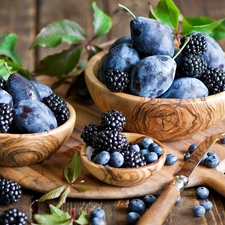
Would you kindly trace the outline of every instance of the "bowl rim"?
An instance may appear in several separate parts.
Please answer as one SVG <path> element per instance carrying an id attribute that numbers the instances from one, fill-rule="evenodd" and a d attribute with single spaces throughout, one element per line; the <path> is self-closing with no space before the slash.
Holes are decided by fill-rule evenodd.
<path id="1" fill-rule="evenodd" d="M 106 170 L 118 172 L 132 172 L 137 170 L 142 171 L 148 169 L 152 169 L 150 168 L 154 167 L 163 160 L 164 160 L 164 165 L 167 152 L 166 148 L 162 143 L 155 139 L 151 137 L 149 138 L 152 138 L 154 142 L 158 144 L 163 149 L 163 153 L 159 158 L 158 160 L 152 163 L 146 164 L 148 165 L 138 167 L 130 168 L 118 168 L 109 166 L 105 166 L 100 164 L 95 163 L 89 159 L 89 158 L 86 153 L 86 150 L 88 146 L 86 143 L 82 145 L 80 152 L 80 156 L 83 161 L 88 164 L 98 169 L 99 168 Z M 123 134 L 128 135 L 126 134 L 133 135 L 140 135 L 141 137 L 137 139 L 141 139 L 145 137 L 150 137 L 147 135 L 137 133 L 129 132 L 120 132 Z"/>
<path id="2" fill-rule="evenodd" d="M 154 98 L 149 98 L 135 95 L 123 92 L 113 92 L 108 89 L 105 84 L 104 84 L 97 78 L 98 74 L 96 74 L 97 69 L 99 69 L 99 67 L 96 68 L 96 62 L 98 64 L 97 65 L 101 65 L 103 59 L 106 54 L 107 54 L 108 50 L 103 50 L 92 57 L 88 62 L 85 69 L 85 77 L 92 83 L 100 88 L 106 92 L 124 99 L 132 98 L 132 101 L 139 102 L 141 98 L 143 102 L 144 101 L 148 101 L 151 99 L 161 99 L 159 100 L 163 102 L 161 103 L 173 103 L 171 104 L 183 101 L 181 102 L 184 104 L 190 104 L 194 103 L 196 104 L 204 102 L 215 101 L 215 99 L 225 98 L 225 91 L 215 94 L 204 97 L 198 98 L 179 99 L 177 98 L 162 98 L 158 97 Z"/>
<path id="3" fill-rule="evenodd" d="M 70 124 L 74 124 L 73 127 L 75 124 L 76 118 L 76 114 L 75 110 L 71 104 L 67 102 L 66 101 L 67 105 L 68 109 L 69 109 L 70 115 L 67 121 L 61 125 L 53 129 L 46 131 L 34 133 L 0 133 L 0 138 L 5 138 L 3 137 L 12 138 L 16 138 L 20 137 L 21 138 L 23 137 L 28 138 L 32 138 L 38 136 L 46 136 L 53 135 L 57 133 L 62 132 L 67 129 L 70 125 Z"/>

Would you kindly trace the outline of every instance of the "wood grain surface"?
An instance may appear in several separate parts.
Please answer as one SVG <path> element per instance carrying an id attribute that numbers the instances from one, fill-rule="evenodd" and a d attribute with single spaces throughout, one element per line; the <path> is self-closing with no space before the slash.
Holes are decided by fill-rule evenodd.
<path id="1" fill-rule="evenodd" d="M 42 28 L 52 21 L 60 19 L 70 19 L 77 22 L 86 30 L 89 37 L 93 31 L 92 26 L 92 10 L 89 1 L 67 0 L 63 1 L 59 0 L 22 0 L 1 0 L 0 15 L 0 27 L 1 33 L 8 32 L 13 32 L 17 33 L 19 37 L 17 45 L 18 49 L 18 53 L 23 59 L 23 65 L 32 71 L 42 58 L 50 53 L 59 52 L 67 46 L 63 44 L 55 49 L 38 48 L 33 50 L 28 49 L 35 36 Z M 74 151 L 80 149 L 82 142 L 80 135 L 84 125 L 90 123 L 99 123 L 101 112 L 96 105 L 92 104 L 90 100 L 81 99 L 74 95 L 67 99 L 75 109 L 77 114 L 77 119 L 75 128 L 71 137 L 61 149 L 53 157 L 57 157 L 57 160 L 53 158 L 49 159 L 42 170 L 44 174 L 48 174 L 50 178 L 43 180 L 41 173 L 36 174 L 39 179 L 35 180 L 37 187 L 42 180 L 43 190 L 43 192 L 53 184 L 52 188 L 58 185 L 58 178 L 62 175 L 53 176 L 50 168 L 53 166 L 56 170 L 57 174 L 61 174 L 62 169 L 66 160 L 73 156 Z M 220 225 L 224 224 L 225 218 L 225 199 L 223 190 L 224 186 L 215 182 L 212 189 L 211 187 L 209 199 L 213 202 L 214 208 L 204 216 L 199 218 L 193 217 L 191 209 L 194 205 L 199 204 L 199 199 L 196 198 L 195 187 L 186 188 L 182 195 L 183 200 L 181 204 L 174 207 L 166 219 L 163 225 L 191 225 Z M 61 209 L 70 213 L 74 208 L 77 216 L 83 211 L 89 212 L 96 207 L 100 207 L 104 209 L 107 215 L 106 219 L 107 225 L 113 225 L 117 224 L 126 225 L 125 218 L 128 211 L 127 207 L 129 199 L 125 199 L 121 195 L 121 198 L 115 199 L 72 198 L 69 197 Z M 109 41 L 129 33 L 129 22 L 131 18 L 129 14 L 118 8 L 118 1 L 114 0 L 95 0 L 100 8 L 111 16 L 113 20 L 113 27 L 109 34 L 99 39 L 98 43 Z M 182 13 L 186 16 L 194 16 L 199 15 L 208 16 L 218 19 L 225 17 L 225 7 L 224 0 L 191 0 L 187 1 L 179 0 L 173 0 L 179 7 Z M 49 213 L 49 204 L 57 204 L 58 199 L 36 204 L 32 204 L 34 200 L 39 198 L 43 195 L 39 191 L 31 190 L 27 188 L 23 188 L 23 194 L 19 202 L 8 206 L 0 206 L 0 213 L 7 209 L 14 207 L 21 209 L 28 215 L 28 224 L 34 223 L 33 215 L 37 213 L 42 214 Z M 225 122 L 223 121 L 208 130 L 181 141 L 169 142 L 165 143 L 171 151 L 175 151 L 182 156 L 190 144 L 194 143 L 198 144 L 211 134 L 224 131 Z M 224 160 L 220 174 L 215 170 L 211 170 L 211 177 L 208 173 L 209 169 L 199 167 L 201 176 L 195 177 L 193 174 L 190 186 L 200 182 L 209 187 L 214 182 L 222 180 L 221 173 L 224 174 Z M 143 16 L 148 15 L 149 8 L 146 1 L 129 0 L 121 0 L 119 2 L 131 9 L 136 16 L 142 15 Z M 34 178 L 28 176 L 24 176 L 30 168 L 25 167 L 22 171 L 12 172 L 11 176 L 16 178 L 18 175 L 24 185 L 29 186 L 29 181 Z M 51 85 L 53 78 L 44 76 L 39 79 L 45 83 Z M 63 86 L 55 91 L 64 96 L 69 86 Z M 166 171 L 159 177 L 166 182 L 173 177 L 167 177 L 168 172 Z M 154 187 L 161 192 L 164 186 L 158 185 L 158 180 L 155 180 Z M 224 155 L 224 149 L 219 145 L 215 145 L 220 154 Z M 219 43 L 225 50 L 225 39 Z M 171 175 L 176 170 L 175 166 L 167 168 L 172 170 Z M 155 6 L 158 1 L 153 0 L 151 5 Z M 219 188 L 218 192 L 213 188 Z M 36 167 L 42 166 L 37 163 Z M 119 190 L 117 194 L 122 194 Z M 104 190 L 102 194 L 104 197 Z"/>

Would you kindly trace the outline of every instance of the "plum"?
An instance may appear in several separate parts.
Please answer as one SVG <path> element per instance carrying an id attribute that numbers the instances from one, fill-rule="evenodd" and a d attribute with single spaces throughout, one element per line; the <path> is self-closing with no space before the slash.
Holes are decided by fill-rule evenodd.
<path id="1" fill-rule="evenodd" d="M 29 99 L 39 100 L 40 102 L 40 96 L 37 90 L 29 81 L 29 80 L 24 77 L 18 73 L 13 73 L 12 75 L 11 73 L 8 79 L 7 86 L 8 93 L 12 96 L 13 102 L 15 104 L 22 100 Z"/>
<path id="2" fill-rule="evenodd" d="M 114 47 L 119 44 L 128 44 L 129 46 L 133 46 L 133 41 L 130 34 L 128 34 L 126 35 L 121 37 L 114 41 L 110 47 L 110 49 Z"/>
<path id="3" fill-rule="evenodd" d="M 13 103 L 12 96 L 6 91 L 0 88 L 0 103 L 5 103 L 10 105 L 11 107 L 12 109 L 13 107 Z"/>
<path id="4" fill-rule="evenodd" d="M 18 129 L 19 130 L 24 133 L 34 133 L 47 131 L 53 129 L 57 127 L 57 122 L 55 117 L 52 111 L 43 103 L 37 100 L 29 99 L 27 100 L 22 100 L 14 106 L 14 121 Z"/>
<path id="5" fill-rule="evenodd" d="M 155 55 L 153 56 L 149 56 L 141 60 L 138 65 L 133 68 L 130 75 L 130 79 L 129 88 L 131 93 L 139 96 L 152 98 L 160 96 L 170 87 L 174 79 L 176 68 L 176 61 L 169 56 L 165 55 Z"/>
<path id="6" fill-rule="evenodd" d="M 189 77 L 185 77 L 181 78 L 175 79 L 171 86 L 161 97 L 162 98 L 177 98 L 181 99 L 196 98 L 204 97 L 208 96 L 208 90 L 206 86 L 205 86 L 203 82 L 196 78 Z"/>
<path id="7" fill-rule="evenodd" d="M 130 73 L 130 72 L 135 65 L 140 61 L 140 57 L 137 51 L 134 49 L 128 44 L 119 44 L 117 45 L 111 49 L 109 51 L 105 56 L 103 60 L 102 64 L 99 71 L 99 80 L 103 83 L 105 83 L 105 73 L 107 69 L 118 69 L 124 72 Z"/>
<path id="8" fill-rule="evenodd" d="M 175 47 L 174 42 L 174 36 L 171 28 L 161 22 L 155 20 L 150 18 L 142 17 L 137 17 L 131 21 L 130 24 L 131 37 L 132 37 L 134 45 L 134 49 L 135 47 L 143 56 L 160 55 L 167 55 L 171 57 L 174 55 L 174 51 Z"/>

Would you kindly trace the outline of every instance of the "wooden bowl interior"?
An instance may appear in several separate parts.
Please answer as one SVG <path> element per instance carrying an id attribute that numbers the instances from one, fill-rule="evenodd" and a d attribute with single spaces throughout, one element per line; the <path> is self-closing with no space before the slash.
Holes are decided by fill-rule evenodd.
<path id="1" fill-rule="evenodd" d="M 71 105 L 67 103 L 70 113 L 70 117 L 65 123 L 58 127 L 49 131 L 37 133 L 23 134 L 12 134 L 8 133 L 0 134 L 0 166 L 26 166 L 38 163 L 48 158 L 64 144 L 68 139 L 73 131 L 75 124 L 76 119 L 76 115 L 75 111 Z"/>
<path id="2" fill-rule="evenodd" d="M 158 172 L 163 166 L 165 162 L 166 156 L 166 149 L 161 143 L 154 139 L 155 143 L 156 143 L 162 147 L 163 151 L 163 153 L 157 161 L 148 165 L 136 168 L 120 168 L 106 167 L 102 165 L 98 164 L 95 163 L 90 160 L 90 155 L 88 155 L 86 151 L 88 146 L 86 144 L 82 146 L 81 153 L 81 159 L 85 168 L 94 176 L 100 180 L 111 185 L 118 186 L 123 186 L 125 187 L 130 186 L 134 186 L 143 182 L 149 177 L 154 174 Z M 125 134 L 128 140 L 128 142 L 132 142 L 139 143 L 143 138 L 148 137 L 145 135 L 133 133 L 126 133 L 125 131 L 124 135 Z"/>

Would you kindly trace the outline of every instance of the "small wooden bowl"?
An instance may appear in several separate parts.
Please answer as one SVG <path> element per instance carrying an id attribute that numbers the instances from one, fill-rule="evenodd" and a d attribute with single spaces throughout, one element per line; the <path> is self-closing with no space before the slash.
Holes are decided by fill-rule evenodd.
<path id="1" fill-rule="evenodd" d="M 39 163 L 47 159 L 63 145 L 67 141 L 74 129 L 76 119 L 76 115 L 75 111 L 71 105 L 67 103 L 70 112 L 70 116 L 68 120 L 62 125 L 56 128 L 49 131 L 37 133 L 25 134 L 20 134 L 0 133 L 0 165 L 10 167 L 24 166 L 28 166 L 34 164 Z"/>
<path id="2" fill-rule="evenodd" d="M 86 169 L 89 172 L 95 177 L 100 180 L 106 183 L 114 186 L 118 186 L 125 187 L 134 186 L 140 184 L 145 181 L 145 180 L 159 171 L 163 166 L 165 162 L 166 156 L 166 149 L 161 143 L 154 139 L 154 142 L 161 146 L 163 150 L 163 153 L 156 162 L 149 164 L 148 165 L 136 168 L 120 168 L 106 167 L 102 165 L 98 164 L 95 163 L 90 160 L 90 155 L 86 154 L 86 150 L 88 146 L 85 144 L 82 146 L 80 154 L 83 165 Z M 148 136 L 144 135 L 135 133 L 125 133 L 127 132 L 123 133 L 127 138 L 128 142 L 133 142 L 138 143 L 144 138 Z"/>
<path id="3" fill-rule="evenodd" d="M 197 133 L 205 130 L 225 119 L 225 92 L 223 92 L 203 98 L 185 99 L 145 98 L 125 93 L 109 91 L 105 85 L 98 80 L 98 71 L 101 65 L 102 60 L 106 53 L 107 52 L 100 52 L 90 59 L 86 66 L 85 75 L 86 83 L 91 96 L 95 103 L 100 109 L 103 112 L 114 109 L 116 109 L 123 112 L 127 122 L 125 126 L 126 131 L 145 134 L 154 138 L 160 141 L 172 141 L 185 139 Z"/>

